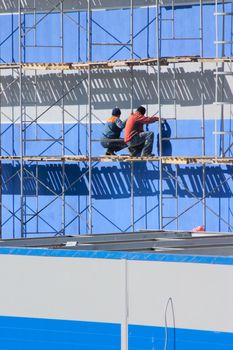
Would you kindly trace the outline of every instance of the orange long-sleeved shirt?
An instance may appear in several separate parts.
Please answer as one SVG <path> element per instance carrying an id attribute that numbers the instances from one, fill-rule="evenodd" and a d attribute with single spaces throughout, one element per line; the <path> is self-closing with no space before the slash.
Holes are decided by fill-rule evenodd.
<path id="1" fill-rule="evenodd" d="M 125 129 L 124 138 L 125 143 L 128 143 L 135 135 L 140 133 L 144 131 L 143 128 L 143 124 L 148 124 L 153 123 L 159 120 L 159 117 L 155 116 L 151 117 L 143 116 L 140 112 L 136 112 L 132 114 L 128 118 Z"/>

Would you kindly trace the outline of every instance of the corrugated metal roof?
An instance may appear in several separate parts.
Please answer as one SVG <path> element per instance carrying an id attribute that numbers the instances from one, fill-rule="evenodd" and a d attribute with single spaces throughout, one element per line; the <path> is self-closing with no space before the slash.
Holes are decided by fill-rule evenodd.
<path id="1" fill-rule="evenodd" d="M 85 251 L 126 252 L 142 253 L 157 254 L 168 254 L 196 256 L 224 256 L 233 257 L 233 234 L 227 233 L 216 233 L 204 232 L 196 234 L 190 231 L 159 231 L 147 231 L 127 233 L 98 234 L 94 235 L 59 236 L 54 237 L 36 238 L 18 239 L 4 240 L 0 241 L 0 248 L 6 247 L 17 248 L 43 248 L 56 250 L 59 249 L 66 250 Z"/>

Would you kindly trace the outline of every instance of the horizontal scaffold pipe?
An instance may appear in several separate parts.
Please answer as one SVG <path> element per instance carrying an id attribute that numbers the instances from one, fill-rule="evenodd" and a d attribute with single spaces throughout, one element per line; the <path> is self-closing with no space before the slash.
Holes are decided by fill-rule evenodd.
<path id="1" fill-rule="evenodd" d="M 116 156 L 95 156 L 91 157 L 91 162 L 127 162 L 158 161 L 164 164 L 226 164 L 233 165 L 233 157 L 216 157 L 204 156 L 206 157 L 198 156 L 161 156 L 163 157 L 156 156 L 152 156 L 144 157 L 146 156 L 137 157 L 133 157 L 126 155 L 118 155 Z M 66 155 L 64 156 L 26 156 L 22 157 L 18 156 L 0 156 L 0 161 L 16 161 L 22 160 L 26 162 L 33 162 L 31 161 L 40 162 L 88 162 L 90 158 L 86 155 L 78 155 L 74 156 Z"/>

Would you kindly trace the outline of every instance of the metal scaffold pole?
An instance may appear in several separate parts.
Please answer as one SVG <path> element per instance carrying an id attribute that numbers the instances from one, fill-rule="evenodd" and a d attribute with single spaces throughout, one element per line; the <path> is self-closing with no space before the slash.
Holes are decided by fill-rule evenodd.
<path id="1" fill-rule="evenodd" d="M 215 27 L 216 51 L 216 66 L 215 85 L 215 100 L 216 106 L 218 105 L 219 81 L 219 74 L 218 76 L 219 70 L 219 64 L 218 60 L 219 56 L 219 48 L 218 44 L 219 40 L 218 25 L 218 0 L 215 0 Z M 218 131 L 217 133 L 218 128 L 217 123 L 218 123 L 217 118 L 217 114 L 215 117 L 215 126 L 214 143 L 215 155 L 217 158 L 218 154 L 217 145 Z"/>
<path id="2" fill-rule="evenodd" d="M 19 102 L 20 124 L 20 210 L 21 236 L 23 239 L 24 235 L 24 203 L 23 194 L 24 196 L 23 187 L 23 177 L 24 171 L 23 167 L 24 163 L 23 164 L 24 158 L 23 160 L 24 151 L 23 146 L 24 148 L 23 141 L 23 128 L 24 124 L 23 121 L 22 100 L 22 33 L 21 12 L 21 0 L 19 0 L 18 3 L 18 17 L 19 39 Z"/>
<path id="3" fill-rule="evenodd" d="M 173 68 L 173 105 L 174 111 L 175 131 L 175 135 L 177 138 L 178 133 L 177 120 L 177 79 L 176 68 L 176 64 L 174 61 Z M 179 227 L 179 202 L 178 198 L 179 188 L 177 179 L 178 179 L 179 174 L 179 170 L 178 165 L 175 165 L 175 178 L 176 178 L 174 182 L 175 184 L 175 189 L 176 209 L 176 228 L 178 231 Z M 172 24 L 172 36 L 175 40 L 175 11 L 174 0 L 172 0 L 172 16 L 171 20 Z"/>
<path id="4" fill-rule="evenodd" d="M 200 63 L 201 67 L 201 78 L 202 76 L 201 83 L 201 107 L 202 123 L 201 127 L 202 133 L 202 156 L 204 157 L 206 152 L 205 151 L 205 116 L 204 95 L 204 88 L 203 84 L 204 76 L 204 63 L 202 62 Z M 203 164 L 202 169 L 202 195 L 203 199 L 202 204 L 202 223 L 205 228 L 206 226 L 206 168 L 205 164 Z M 203 46 L 203 0 L 200 0 L 200 5 L 199 3 L 200 9 L 200 57 L 203 57 L 204 53 Z"/>
<path id="5" fill-rule="evenodd" d="M 162 154 L 162 139 L 161 120 L 161 105 L 160 84 L 160 74 L 161 70 L 160 65 L 160 48 L 161 44 L 160 37 L 160 1 L 156 0 L 156 40 L 157 62 L 157 86 L 158 106 L 158 110 L 160 118 L 159 123 L 159 155 L 161 158 Z M 163 165 L 160 157 L 159 166 L 159 228 L 163 230 Z"/>
<path id="6" fill-rule="evenodd" d="M 222 79 L 221 86 L 221 107 L 220 105 L 221 111 L 220 130 L 221 134 L 220 135 L 220 156 L 223 157 L 224 157 L 225 142 L 225 128 L 224 123 L 225 125 L 224 116 L 224 91 L 225 79 Z M 221 41 L 222 39 L 222 44 L 221 57 L 224 57 L 225 55 L 225 15 L 223 15 L 222 18 L 222 36 Z M 225 14 L 225 0 L 222 0 L 222 13 Z M 222 71 L 225 71 L 224 67 L 225 63 L 223 61 L 221 67 Z"/>
<path id="7" fill-rule="evenodd" d="M 65 163 L 63 160 L 62 165 L 62 201 L 61 226 L 61 234 L 65 235 L 65 183 Z M 60 32 L 61 52 L 61 63 L 64 63 L 64 17 L 63 12 L 64 14 L 64 8 L 63 1 L 61 1 L 60 6 Z M 64 158 L 65 152 L 65 118 L 64 101 L 64 97 L 61 100 L 62 123 L 62 127 L 61 131 L 62 141 L 61 145 L 62 147 L 62 155 Z M 62 69 L 61 73 L 62 77 L 62 96 L 64 96 L 64 71 Z"/>
<path id="8" fill-rule="evenodd" d="M 92 56 L 91 53 L 91 0 L 88 0 L 88 39 L 87 37 L 88 45 L 88 88 L 87 92 L 88 96 L 88 113 L 89 117 L 88 132 L 88 143 L 89 159 L 88 163 L 89 169 L 89 185 L 88 194 L 89 192 L 88 198 L 89 196 L 88 205 L 88 222 L 89 234 L 92 234 L 92 180 L 92 100 L 91 96 L 92 92 L 91 83 L 91 67 L 90 65 Z"/>
<path id="9" fill-rule="evenodd" d="M 130 166 L 131 172 L 131 229 L 133 233 L 135 229 L 135 224 L 134 226 L 135 220 L 134 200 L 134 164 L 135 163 L 131 162 L 131 168 Z M 131 0 L 130 15 L 130 42 L 131 46 L 130 55 L 131 59 L 133 59 L 134 53 L 134 44 L 133 46 L 134 40 L 134 28 L 133 30 L 134 24 L 134 17 L 133 0 Z M 134 92 L 134 86 L 133 88 L 134 82 L 134 74 L 133 67 L 130 67 L 130 80 L 131 84 L 130 89 L 131 87 L 130 96 L 130 105 L 131 113 L 133 112 Z"/>

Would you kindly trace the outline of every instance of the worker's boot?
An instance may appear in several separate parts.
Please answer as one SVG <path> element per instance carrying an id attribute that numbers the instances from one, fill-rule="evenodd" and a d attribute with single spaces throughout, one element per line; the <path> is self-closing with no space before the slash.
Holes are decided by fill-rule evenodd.
<path id="1" fill-rule="evenodd" d="M 137 156 L 138 154 L 138 150 L 132 147 L 128 147 L 129 155 L 133 157 Z"/>
<path id="2" fill-rule="evenodd" d="M 105 154 L 106 155 L 110 155 L 108 156 L 113 155 L 115 156 L 117 154 L 115 152 L 111 150 L 107 150 Z"/>

